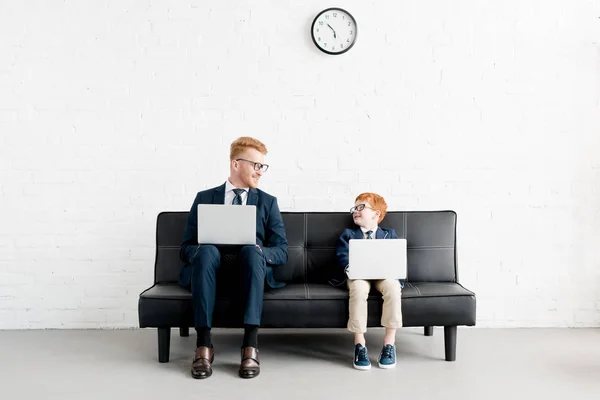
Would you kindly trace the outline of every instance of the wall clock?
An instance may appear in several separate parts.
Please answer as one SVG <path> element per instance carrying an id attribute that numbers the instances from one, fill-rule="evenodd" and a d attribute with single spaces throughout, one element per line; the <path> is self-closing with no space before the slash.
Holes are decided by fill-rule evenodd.
<path id="1" fill-rule="evenodd" d="M 342 54 L 348 51 L 354 45 L 357 35 L 357 25 L 353 16 L 348 12 L 340 8 L 334 8 L 323 9 L 314 19 L 311 29 L 312 39 L 317 48 L 327 54 L 336 55 Z"/>

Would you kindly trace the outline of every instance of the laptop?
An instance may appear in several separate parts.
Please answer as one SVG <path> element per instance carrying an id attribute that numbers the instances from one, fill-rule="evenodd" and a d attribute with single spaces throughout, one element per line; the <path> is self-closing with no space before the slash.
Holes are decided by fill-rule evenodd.
<path id="1" fill-rule="evenodd" d="M 347 273 L 349 279 L 371 279 L 375 280 L 384 279 L 405 279 L 407 274 L 407 243 L 406 239 L 382 239 L 378 240 L 356 239 L 350 239 L 349 244 L 349 266 Z"/>
<path id="2" fill-rule="evenodd" d="M 234 205 L 212 204 L 199 204 L 197 207 L 198 237 L 198 244 L 233 245 L 256 245 L 256 206 L 252 205 Z"/>

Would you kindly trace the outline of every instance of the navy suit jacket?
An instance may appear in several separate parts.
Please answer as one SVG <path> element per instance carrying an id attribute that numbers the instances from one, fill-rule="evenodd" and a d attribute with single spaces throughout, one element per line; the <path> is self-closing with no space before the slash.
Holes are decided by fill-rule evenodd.
<path id="1" fill-rule="evenodd" d="M 288 245 L 283 222 L 276 198 L 258 189 L 250 188 L 246 204 L 256 206 L 256 244 L 260 245 L 267 267 L 279 266 L 287 263 L 288 251 Z M 180 250 L 180 257 L 186 264 L 180 276 L 180 284 L 186 286 L 190 284 L 191 272 L 187 267 L 189 263 L 189 253 L 198 245 L 197 232 L 197 204 L 224 204 L 225 192 L 225 184 L 217 187 L 199 192 L 196 197 L 189 213 L 185 231 Z M 286 285 L 274 280 L 272 268 L 267 268 L 267 284 L 273 288 L 281 287 Z"/>
<path id="2" fill-rule="evenodd" d="M 364 239 L 364 235 L 360 227 L 353 229 L 345 229 L 342 233 L 337 242 L 336 253 L 338 264 L 344 272 L 343 274 L 343 278 L 339 279 L 333 279 L 328 282 L 335 286 L 339 286 L 346 282 L 347 278 L 346 277 L 345 271 L 349 264 L 349 239 Z M 389 229 L 378 227 L 378 228 L 375 234 L 375 239 L 399 239 L 394 229 Z M 400 281 L 402 287 L 404 282 Z"/>

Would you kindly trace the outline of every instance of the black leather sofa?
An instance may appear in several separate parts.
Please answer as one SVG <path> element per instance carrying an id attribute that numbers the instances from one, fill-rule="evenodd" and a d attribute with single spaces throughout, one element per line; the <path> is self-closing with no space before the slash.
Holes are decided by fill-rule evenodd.
<path id="1" fill-rule="evenodd" d="M 345 286 L 335 287 L 328 284 L 328 280 L 340 275 L 335 256 L 336 241 L 343 229 L 354 227 L 350 213 L 324 212 L 301 213 L 284 211 L 283 215 L 289 246 L 288 263 L 274 270 L 275 279 L 289 283 L 282 289 L 270 290 L 265 293 L 261 328 L 346 328 L 348 316 L 348 292 Z M 473 326 L 476 322 L 476 295 L 458 283 L 456 248 L 456 214 L 452 211 L 433 211 L 429 212 L 388 212 L 381 226 L 396 229 L 399 237 L 408 239 L 408 278 L 402 294 L 403 327 L 424 327 L 425 335 L 432 336 L 434 326 L 444 326 L 445 360 L 454 361 L 456 357 L 457 325 Z M 141 328 L 158 328 L 158 362 L 169 362 L 171 327 L 179 327 L 181 336 L 189 336 L 189 327 L 193 327 L 191 293 L 176 283 L 183 264 L 179 258 L 179 248 L 188 212 L 161 212 L 157 220 L 155 271 L 154 284 L 139 295 L 139 322 Z M 218 277 L 217 299 L 212 327 L 242 327 L 240 300 L 235 294 L 235 286 Z M 372 292 L 369 297 L 368 327 L 380 326 L 382 300 L 380 294 Z M 235 259 L 219 269 L 221 275 L 235 276 Z"/>

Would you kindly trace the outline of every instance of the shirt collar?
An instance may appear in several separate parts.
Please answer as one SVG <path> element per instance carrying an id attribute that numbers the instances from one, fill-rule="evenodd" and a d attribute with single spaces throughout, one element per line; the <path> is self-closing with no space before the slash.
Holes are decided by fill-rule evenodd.
<path id="1" fill-rule="evenodd" d="M 229 180 L 228 178 L 226 181 L 225 187 L 225 191 L 226 193 L 230 192 L 234 189 L 236 188 Z M 245 188 L 241 188 L 239 189 L 243 189 L 247 192 L 245 193 L 249 193 L 249 188 L 247 187 Z"/>
<path id="2" fill-rule="evenodd" d="M 360 227 L 361 231 L 366 235 L 366 233 L 370 230 L 372 229 L 366 229 L 367 228 Z M 374 232 L 372 233 L 376 233 L 378 229 L 378 228 L 377 224 L 372 230 Z"/>

